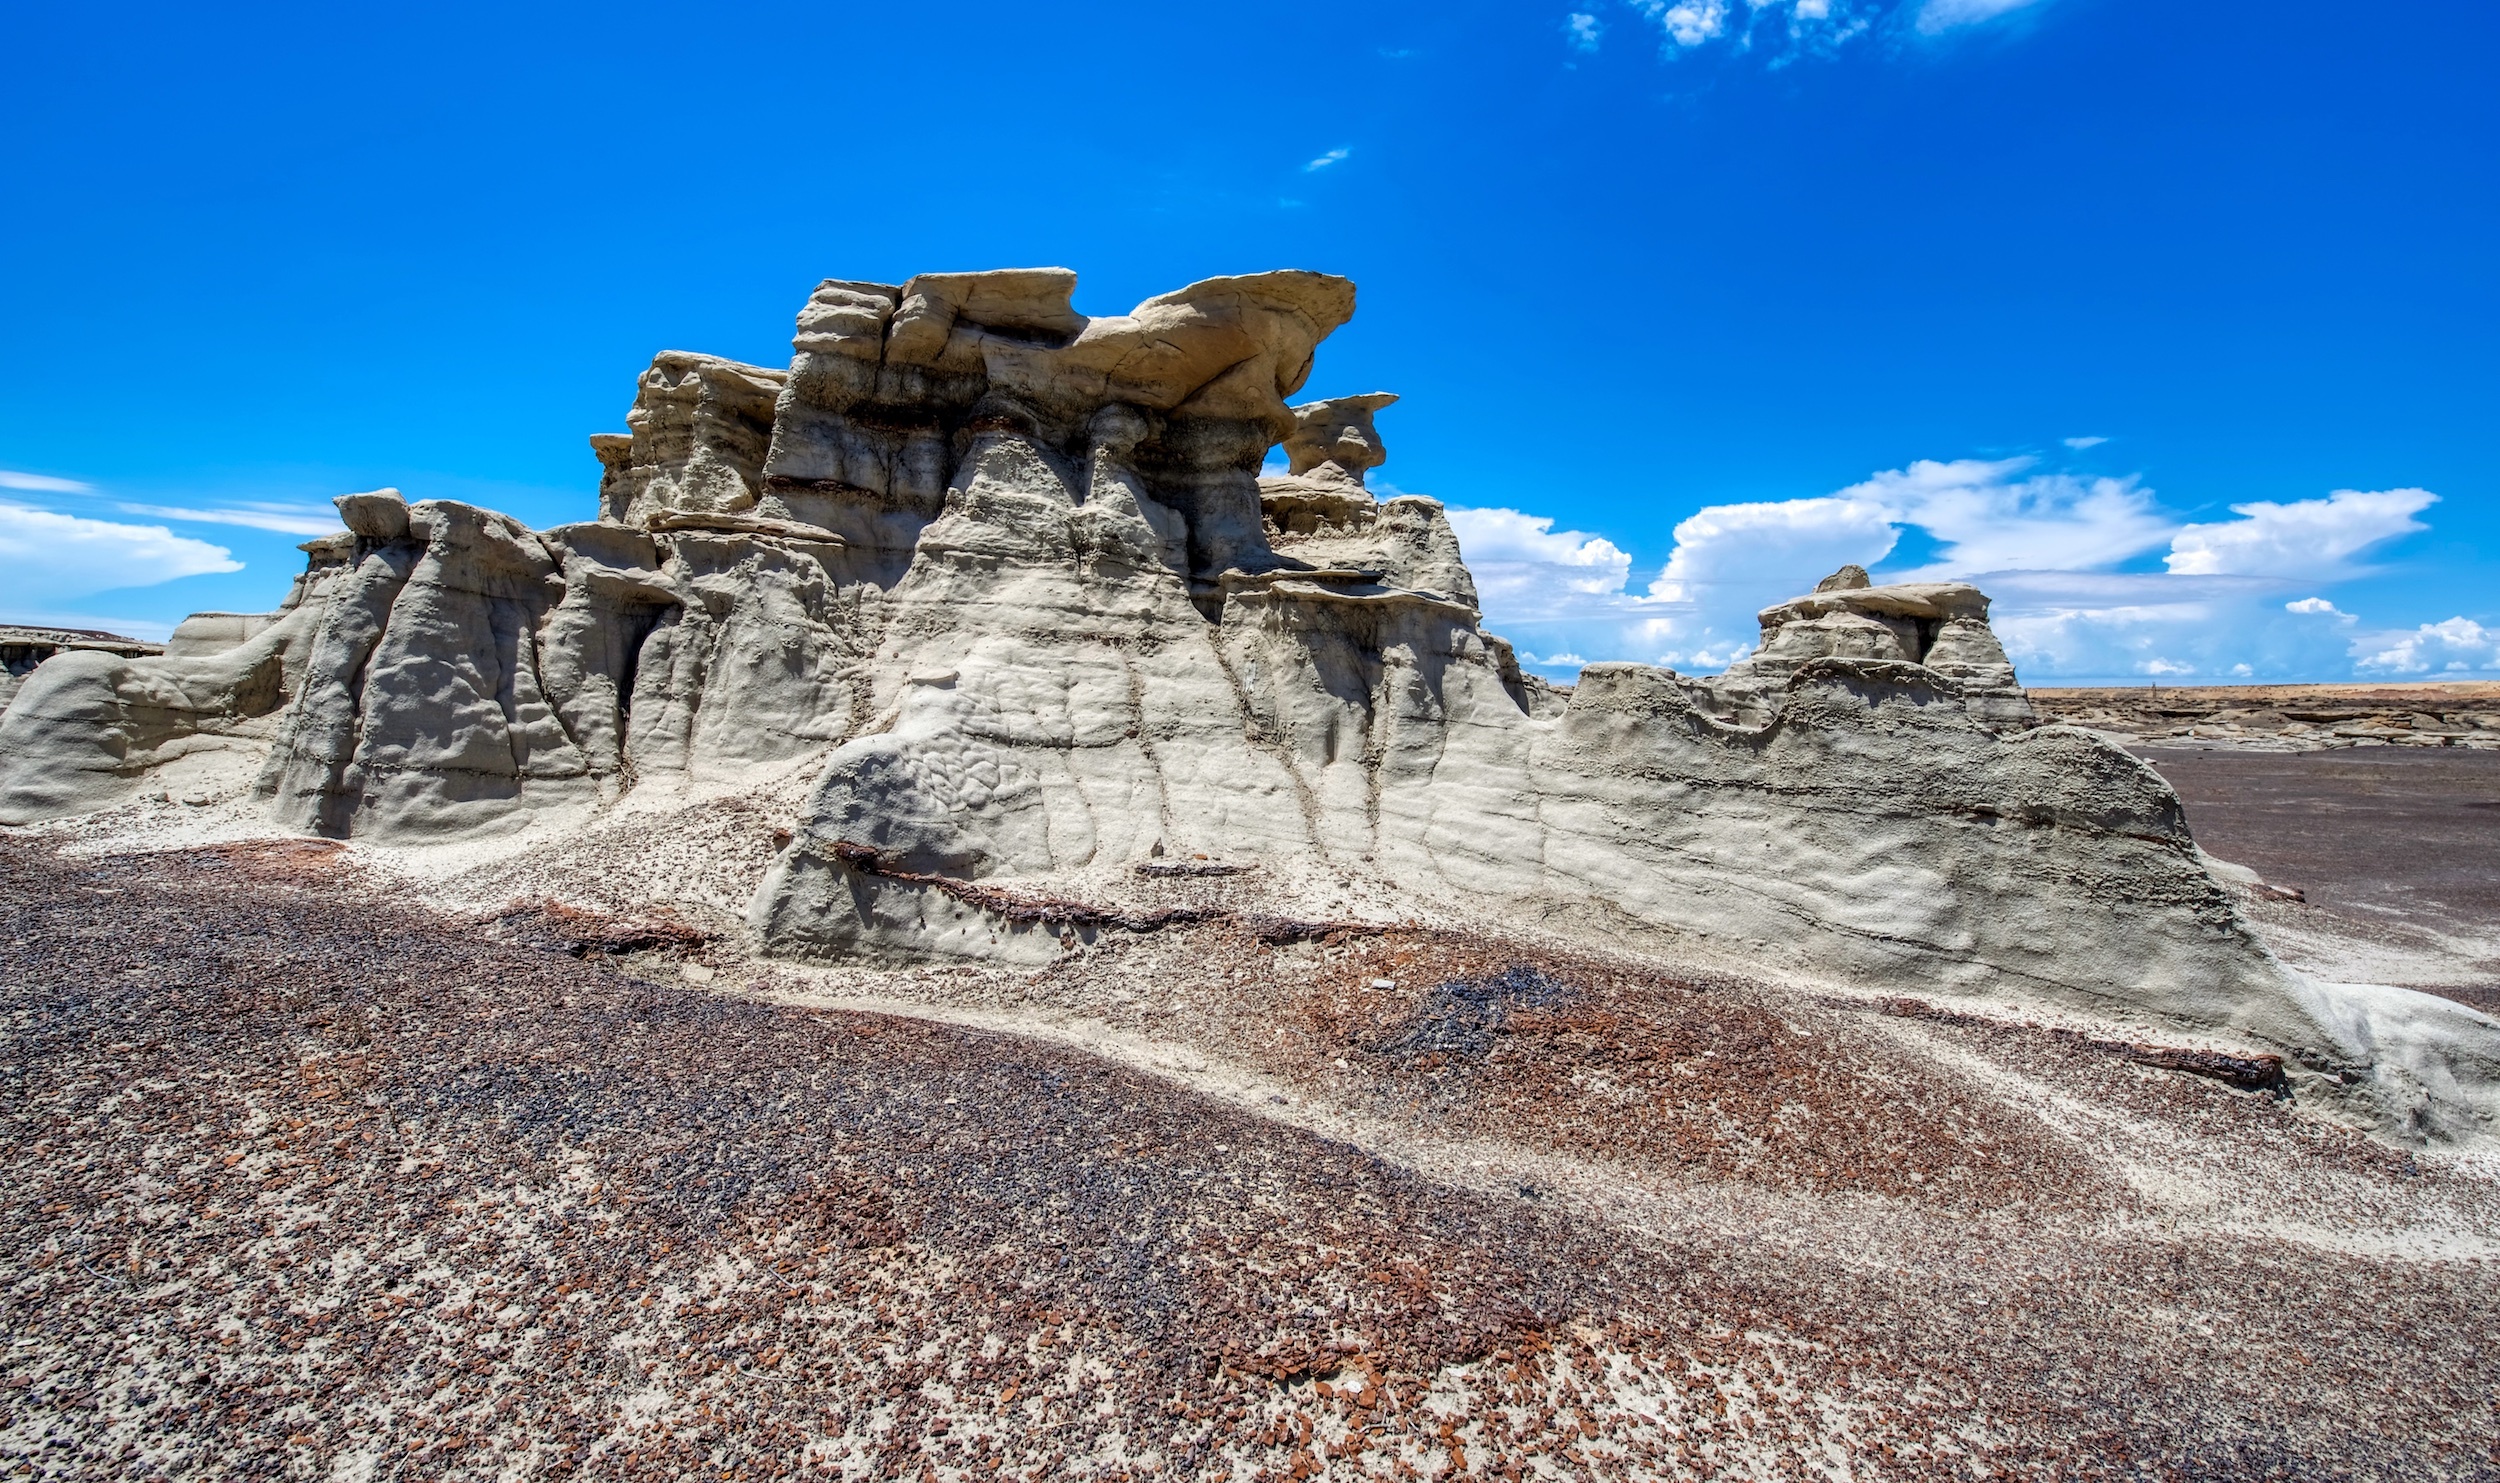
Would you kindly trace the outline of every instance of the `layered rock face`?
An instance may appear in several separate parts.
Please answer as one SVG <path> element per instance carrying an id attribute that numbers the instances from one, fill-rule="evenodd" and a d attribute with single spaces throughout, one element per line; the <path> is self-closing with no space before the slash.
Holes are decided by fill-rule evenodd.
<path id="1" fill-rule="evenodd" d="M 2279 1047 L 2369 1117 L 2424 1136 L 2481 1137 L 2500 1097 L 2500 1037 L 2472 1012 L 2426 1000 L 2397 1012 L 2335 996 L 2281 967 L 2248 932 L 2157 774 L 2088 733 L 2031 720 L 1977 590 L 1954 584 L 1878 587 L 1852 571 L 1765 613 L 1762 651 L 1716 681 L 1635 665 L 1593 665 L 1567 695 L 1524 675 L 1482 621 L 1458 544 L 1436 501 L 1371 494 L 1384 393 L 1289 406 L 1322 339 L 1353 312 L 1352 285 L 1310 272 L 1211 280 L 1099 320 L 1071 309 L 1072 274 L 1051 268 L 819 286 L 801 313 L 787 374 L 672 351 L 643 377 L 627 434 L 599 438 L 601 519 L 542 532 L 454 503 L 352 495 L 284 617 L 226 650 L 37 678 L 0 721 L 0 811 L 18 821 L 94 807 L 140 787 L 172 737 L 259 727 L 258 796 L 289 827 L 388 842 L 461 838 L 598 809 L 634 787 L 822 756 L 812 799 L 750 909 L 764 951 L 811 958 L 1049 960 L 1100 932 L 1154 919 L 1173 872 L 1218 875 L 1245 905 L 1294 910 L 1330 882 L 1376 882 L 1419 911 L 1781 956 L 1785 966 L 1866 983 L 2039 999 Z M 1259 477 L 1280 442 L 1289 472 Z"/>
<path id="2" fill-rule="evenodd" d="M 1705 688 L 1732 721 L 1760 725 L 1777 714 L 1786 684 L 1806 663 L 1833 657 L 1919 664 L 1957 682 L 1966 710 L 1985 724 L 2002 728 L 2030 727 L 2038 719 L 1987 620 L 1989 598 L 1963 582 L 1873 585 L 1863 568 L 1851 564 L 1821 581 L 1814 592 L 1765 609 L 1760 613 L 1761 639 L 1755 651 Z"/>

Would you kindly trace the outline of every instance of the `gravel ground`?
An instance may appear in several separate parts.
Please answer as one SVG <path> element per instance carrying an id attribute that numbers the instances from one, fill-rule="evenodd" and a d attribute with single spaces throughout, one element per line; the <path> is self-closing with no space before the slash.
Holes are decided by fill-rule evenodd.
<path id="1" fill-rule="evenodd" d="M 2500 1477 L 2500 1213 L 2491 1165 L 2383 1148 L 2274 1095 L 2151 1067 L 2061 1030 L 1677 973 L 1652 963 L 1416 929 L 1281 946 L 1219 924 L 1107 941 L 1039 974 L 825 973 L 751 963 L 672 924 L 592 922 L 573 912 L 432 915 L 347 852 L 279 843 L 71 859 L 38 838 L 0 836 L 0 994 L 7 998 L 0 1465 L 22 1477 L 265 1478 Z M 1196 1057 L 1206 1085 L 1119 1048 L 1150 1043 Z M 909 1016 L 828 1006 L 870 993 L 919 1004 Z"/>

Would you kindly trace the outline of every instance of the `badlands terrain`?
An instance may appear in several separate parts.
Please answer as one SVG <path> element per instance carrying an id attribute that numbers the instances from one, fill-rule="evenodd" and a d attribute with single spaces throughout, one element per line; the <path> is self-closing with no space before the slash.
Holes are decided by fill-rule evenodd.
<path id="1" fill-rule="evenodd" d="M 2500 1477 L 2500 1044 L 2480 700 L 2228 695 L 2026 693 L 1971 586 L 1804 573 L 1748 658 L 1718 677 L 1610 663 L 1548 685 L 1490 631 L 1440 505 L 1370 491 L 1387 393 L 1291 404 L 1354 287 L 1310 272 L 1209 280 L 1104 319 L 1075 313 L 1062 269 L 823 283 L 800 311 L 787 370 L 667 351 L 640 380 L 625 432 L 592 439 L 603 473 L 596 517 L 542 531 L 470 505 L 357 493 L 276 611 L 196 616 L 163 649 L 25 633 L 0 727 L 0 987 L 8 1017 L 0 1458 L 16 1476 L 143 1478 Z"/>
<path id="2" fill-rule="evenodd" d="M 2 838 L 10 1047 L 5 1454 L 20 1475 L 63 1477 L 2487 1477 L 2499 1472 L 2500 1190 L 2487 1157 L 2396 1147 L 2306 1110 L 2245 1059 L 2194 1060 L 2105 1031 L 1523 936 L 1430 927 L 1305 932 L 1242 916 L 1117 937 L 1044 968 L 838 968 L 755 959 L 721 912 L 625 919 L 547 901 L 449 905 L 598 878 L 595 851 L 523 878 L 416 882 L 359 848 L 287 838 L 179 845 L 128 817 Z M 773 815 L 736 799 L 702 812 L 709 858 L 760 875 Z M 1222 908 L 1223 881 L 1178 880 L 1171 900 Z"/>

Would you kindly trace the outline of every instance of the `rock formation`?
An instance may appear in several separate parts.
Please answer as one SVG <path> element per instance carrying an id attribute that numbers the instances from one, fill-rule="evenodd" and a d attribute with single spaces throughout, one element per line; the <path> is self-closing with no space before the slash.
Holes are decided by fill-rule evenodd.
<path id="1" fill-rule="evenodd" d="M 1243 901 L 1291 907 L 1315 880 L 1382 882 L 1417 911 L 1779 954 L 1786 967 L 1858 983 L 1989 994 L 2253 1042 L 2291 1054 L 2311 1088 L 2400 1133 L 2479 1139 L 2500 1106 L 2500 1030 L 2457 1005 L 2342 998 L 2281 966 L 2248 931 L 2158 775 L 2092 734 L 2033 719 L 1973 587 L 1871 584 L 1854 569 L 1764 613 L 1761 651 L 1717 681 L 1631 664 L 1592 665 L 1567 695 L 1525 675 L 1483 624 L 1455 536 L 1436 501 L 1370 493 L 1384 393 L 1291 405 L 1321 340 L 1353 313 L 1351 284 L 1304 271 L 1210 280 L 1104 319 L 1072 310 L 1073 274 L 1048 268 L 819 286 L 800 313 L 788 373 L 670 351 L 643 376 L 626 434 L 599 437 L 600 519 L 543 531 L 457 503 L 356 494 L 282 615 L 215 653 L 44 666 L 0 721 L 0 817 L 27 822 L 132 797 L 188 745 L 257 748 L 253 790 L 288 828 L 387 843 L 456 839 L 578 818 L 636 788 L 822 758 L 811 800 L 750 908 L 764 950 L 807 958 L 1050 960 L 1099 932 L 1154 922 L 1171 869 L 1222 872 Z M 1259 477 L 1280 442 L 1289 472 Z"/>
<path id="2" fill-rule="evenodd" d="M 1851 564 L 1821 581 L 1813 592 L 1761 611 L 1761 639 L 1754 652 L 1706 687 L 1732 721 L 1760 726 L 1776 714 L 1788 681 L 1812 660 L 1833 657 L 1919 664 L 1956 682 L 1966 710 L 1984 724 L 2001 728 L 2030 726 L 2038 720 L 2019 683 L 2012 665 L 1987 623 L 1989 599 L 1976 588 L 1962 582 L 1873 585 L 1863 568 Z"/>
<path id="3" fill-rule="evenodd" d="M 152 656 L 167 651 L 165 647 L 103 631 L 0 624 L 0 710 L 5 710 L 20 685 L 40 664 L 60 654 L 72 652 L 98 652 L 128 657 Z"/>

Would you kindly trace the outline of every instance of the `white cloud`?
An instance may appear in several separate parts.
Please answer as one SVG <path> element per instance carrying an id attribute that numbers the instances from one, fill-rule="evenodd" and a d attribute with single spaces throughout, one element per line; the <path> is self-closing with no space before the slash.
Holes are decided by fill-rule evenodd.
<path id="1" fill-rule="evenodd" d="M 1532 667 L 1576 670 L 1585 666 L 1588 662 L 1583 656 L 1568 651 L 1543 657 L 1522 650 L 1518 657 L 1526 664 Z"/>
<path id="2" fill-rule="evenodd" d="M 1841 492 L 1841 497 L 1862 499 L 1886 509 L 1894 520 L 1923 527 L 1945 544 L 1932 563 L 1899 579 L 1934 580 L 1994 571 L 2079 569 L 2108 565 L 2159 546 L 2176 528 L 2135 478 L 2084 478 L 2060 473 L 2017 478 L 2035 462 L 2027 457 L 2001 460 L 1916 461 L 1903 470 L 1886 471 Z"/>
<path id="3" fill-rule="evenodd" d="M 117 502 L 114 508 L 121 513 L 185 521 L 238 526 L 287 534 L 321 536 L 343 529 L 335 511 L 316 507 L 252 502 L 233 507 L 211 508 L 173 507 Z"/>
<path id="4" fill-rule="evenodd" d="M 1725 31 L 1728 14 L 1727 0 L 1678 0 L 1671 4 L 1666 0 L 1634 0 L 1635 7 L 1666 31 L 1670 39 L 1680 47 L 1693 47 L 1718 37 Z"/>
<path id="5" fill-rule="evenodd" d="M 2500 628 L 2490 628 L 2460 615 L 2437 623 L 2422 624 L 2411 633 L 2381 633 L 2356 638 L 2351 650 L 2357 669 L 2403 674 L 2454 673 L 2500 670 Z"/>
<path id="6" fill-rule="evenodd" d="M 1350 158 L 1352 151 L 1350 147 L 1340 147 L 1329 150 L 1308 162 L 1304 168 L 1306 173 L 1320 171 Z"/>
<path id="7" fill-rule="evenodd" d="M 121 524 L 0 503 L 0 570 L 12 602 L 30 606 L 55 602 L 115 589 L 149 586 L 189 576 L 242 570 L 227 549 L 176 534 L 162 526 Z"/>
<path id="8" fill-rule="evenodd" d="M 1602 29 L 1598 18 L 1591 14 L 1573 13 L 1566 17 L 1563 30 L 1574 49 L 1584 52 L 1595 52 L 1599 49 Z"/>
<path id="9" fill-rule="evenodd" d="M 1721 670 L 1750 654 L 1755 645 L 1732 641 L 1705 643 L 1679 650 L 1668 650 L 1660 655 L 1658 662 L 1668 667 L 1696 673 Z"/>
<path id="10" fill-rule="evenodd" d="M 0 470 L 0 487 L 32 492 L 75 493 L 91 493 L 94 487 L 81 481 L 9 470 Z"/>
<path id="11" fill-rule="evenodd" d="M 1574 530 L 1554 531 L 1554 518 L 1501 508 L 1450 508 L 1447 513 L 1485 606 L 1518 621 L 1532 621 L 1622 598 L 1630 569 L 1630 556 L 1605 538 Z"/>
<path id="12" fill-rule="evenodd" d="M 1494 632 L 1512 631 L 1537 653 L 1661 663 L 1689 672 L 1713 671 L 1743 656 L 1759 636 L 1755 614 L 1848 562 L 1874 568 L 1897 550 L 1904 531 L 1924 531 L 1935 550 L 1915 566 L 1877 572 L 1878 581 L 1974 579 L 1992 596 L 1995 627 L 2023 673 L 2036 678 L 2320 678 L 2364 669 L 2410 673 L 2493 668 L 2500 634 L 2461 617 L 2410 632 L 2359 632 L 2357 618 L 2308 584 L 2351 574 L 2350 559 L 2375 543 L 2423 526 L 2412 517 L 2435 501 L 2426 491 L 2337 492 L 2325 499 L 2235 506 L 2236 519 L 2182 526 L 2138 480 L 2036 472 L 2033 459 L 1917 461 L 1820 497 L 1707 506 L 1676 525 L 1672 553 L 1643 592 L 1630 585 L 1630 556 L 1606 538 L 1515 509 L 1450 511 Z M 2168 547 L 2164 571 L 2112 571 Z"/>
<path id="13" fill-rule="evenodd" d="M 2281 503 L 2261 501 L 2230 506 L 2241 520 L 2183 526 L 2177 533 L 2165 565 L 2178 575 L 2238 574 L 2319 577 L 2341 574 L 2346 559 L 2374 544 L 2429 528 L 2413 517 L 2439 499 L 2426 490 L 2410 488 L 2371 492 L 2338 490 L 2325 499 Z"/>
<path id="14" fill-rule="evenodd" d="M 1935 35 L 1957 28 L 1986 22 L 2029 7 L 2041 0 L 1925 0 L 1918 8 L 1916 27 L 1922 34 Z"/>
<path id="15" fill-rule="evenodd" d="M 1841 45 L 1882 26 L 1933 38 L 2041 4 L 2046 0 L 1748 0 L 1740 18 L 1730 0 L 1628 0 L 1634 10 L 1663 31 L 1672 49 L 1684 50 L 1724 41 L 1739 51 L 1750 51 L 1762 42 L 1785 41 L 1773 51 L 1769 65 L 1779 67 L 1804 54 L 1836 54 Z M 1565 32 L 1580 49 L 1594 49 L 1594 35 L 1582 43 L 1575 23 L 1585 18 L 1575 13 Z"/>
<path id="16" fill-rule="evenodd" d="M 1675 526 L 1676 545 L 1649 592 L 1654 599 L 1701 604 L 1714 611 L 1742 610 L 1747 615 L 1800 590 L 1800 573 L 1806 585 L 1846 563 L 1872 564 L 1890 551 L 1898 538 L 1891 511 L 1875 501 L 1843 495 L 1830 497 L 1707 507 Z"/>
<path id="17" fill-rule="evenodd" d="M 2108 564 L 2159 546 L 2175 529 L 2135 481 L 2026 474 L 2031 459 L 1919 461 L 1824 497 L 1708 506 L 1676 525 L 1672 553 L 1642 597 L 1626 594 L 1629 558 L 1609 541 L 1580 532 L 1552 532 L 1550 518 L 1510 510 L 1450 512 L 1489 617 L 1498 626 L 1558 626 L 1577 650 L 1594 646 L 1601 657 L 1639 657 L 1690 670 L 1718 669 L 1749 652 L 1759 633 L 1755 614 L 1846 564 L 1875 565 L 1895 549 L 1903 525 L 1921 526 L 1942 544 L 1935 560 L 1894 580 L 1930 580 L 2012 569 Z"/>
<path id="18" fill-rule="evenodd" d="M 2110 440 L 2104 436 L 2078 436 L 2061 439 L 2064 446 L 2074 451 L 2083 451 L 2106 443 Z"/>

